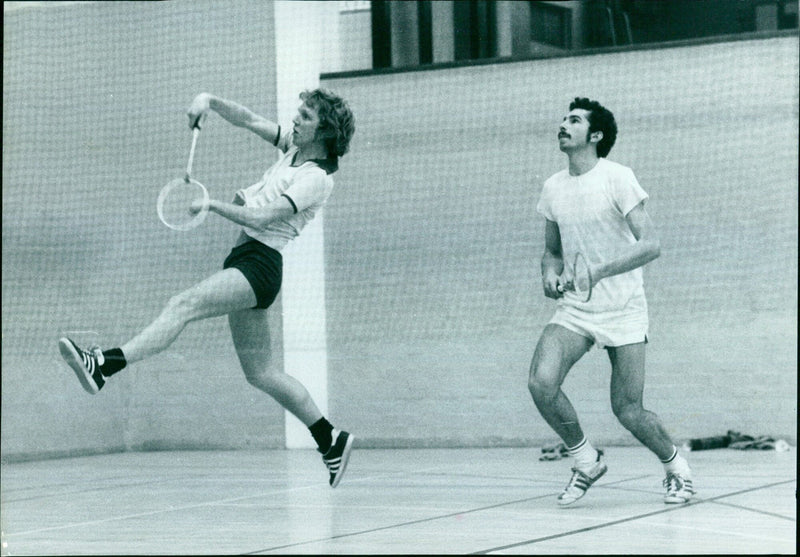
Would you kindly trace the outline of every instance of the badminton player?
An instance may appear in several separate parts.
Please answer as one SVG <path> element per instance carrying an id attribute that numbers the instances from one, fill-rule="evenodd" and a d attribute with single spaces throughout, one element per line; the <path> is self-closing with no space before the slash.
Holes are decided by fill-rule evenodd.
<path id="1" fill-rule="evenodd" d="M 307 426 L 329 471 L 329 483 L 333 488 L 338 485 L 345 470 L 353 442 L 353 435 L 335 428 L 322 414 L 304 386 L 293 377 L 277 369 L 271 354 L 267 310 L 278 295 L 282 279 L 282 250 L 322 209 L 334 186 L 333 173 L 338 169 L 338 159 L 346 153 L 355 129 L 354 118 L 346 101 L 326 90 L 318 89 L 300 93 L 301 105 L 289 131 L 235 102 L 204 93 L 195 97 L 188 110 L 190 126 L 211 109 L 228 122 L 256 134 L 282 153 L 256 184 L 238 191 L 231 203 L 211 199 L 209 210 L 241 227 L 241 233 L 221 270 L 171 298 L 159 316 L 147 327 L 120 347 L 104 350 L 97 347 L 83 349 L 66 337 L 59 340 L 60 352 L 89 394 L 96 394 L 113 375 L 130 364 L 166 350 L 189 322 L 227 314 L 236 352 L 248 382 L 272 397 Z"/>
<path id="2" fill-rule="evenodd" d="M 616 141 L 617 127 L 613 114 L 599 103 L 585 98 L 575 98 L 558 130 L 559 149 L 568 157 L 568 167 L 549 178 L 544 184 L 537 211 L 545 217 L 545 248 L 541 263 L 544 295 L 557 300 L 557 309 L 541 335 L 532 360 L 529 378 L 529 390 L 541 415 L 562 439 L 574 461 L 571 479 L 556 501 L 562 506 L 578 501 L 607 470 L 602 451 L 594 448 L 584 435 L 575 410 L 562 390 L 562 385 L 570 369 L 594 345 L 606 349 L 611 365 L 610 395 L 613 412 L 623 426 L 660 459 L 665 469 L 666 503 L 684 503 L 694 495 L 689 465 L 680 454 L 657 416 L 643 407 L 646 347 L 649 321 L 641 267 L 660 256 L 660 245 L 644 205 L 648 197 L 629 168 L 605 159 Z M 593 285 L 591 299 L 586 303 L 568 289 L 571 277 L 565 271 L 565 261 L 572 261 L 576 253 L 582 253 L 588 261 Z"/>

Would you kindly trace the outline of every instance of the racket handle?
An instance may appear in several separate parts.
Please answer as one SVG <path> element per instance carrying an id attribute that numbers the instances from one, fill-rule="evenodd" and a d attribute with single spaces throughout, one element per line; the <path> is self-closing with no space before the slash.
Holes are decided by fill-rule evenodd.
<path id="1" fill-rule="evenodd" d="M 568 282 L 568 286 L 566 286 L 562 284 L 558 284 L 557 287 L 557 291 L 561 293 L 563 293 L 569 291 L 574 291 L 574 287 L 569 283 Z"/>
<path id="2" fill-rule="evenodd" d="M 195 120 L 192 125 L 192 129 L 195 131 L 199 131 L 202 127 L 207 116 L 207 112 L 202 112 Z"/>
<path id="3" fill-rule="evenodd" d="M 193 127 L 193 137 L 186 171 L 185 180 L 187 182 L 189 182 L 192 168 L 195 151 L 196 144 L 200 131 L 200 127 Z"/>

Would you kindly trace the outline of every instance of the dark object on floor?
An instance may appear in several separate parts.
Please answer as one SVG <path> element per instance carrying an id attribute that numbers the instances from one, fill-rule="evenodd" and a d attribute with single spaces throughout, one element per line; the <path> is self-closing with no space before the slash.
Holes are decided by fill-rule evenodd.
<path id="1" fill-rule="evenodd" d="M 726 435 L 703 438 L 692 439 L 688 441 L 686 448 L 691 451 L 697 451 L 721 448 L 730 448 L 740 450 L 776 450 L 783 451 L 788 450 L 788 446 L 784 441 L 775 439 L 769 436 L 762 436 L 756 437 L 729 430 Z"/>
<path id="2" fill-rule="evenodd" d="M 568 451 L 564 443 L 560 443 L 554 445 L 542 447 L 541 451 L 542 453 L 539 459 L 541 461 L 547 461 L 558 460 L 569 457 Z"/>

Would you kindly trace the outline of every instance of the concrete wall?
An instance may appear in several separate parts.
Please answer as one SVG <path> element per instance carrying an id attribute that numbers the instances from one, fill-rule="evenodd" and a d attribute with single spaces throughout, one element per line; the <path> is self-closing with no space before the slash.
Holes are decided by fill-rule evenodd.
<path id="1" fill-rule="evenodd" d="M 533 211 L 542 181 L 565 164 L 553 137 L 571 96 L 583 94 L 602 99 L 618 116 L 622 133 L 611 157 L 633 167 L 651 197 L 650 210 L 662 234 L 665 254 L 646 271 L 653 320 L 646 399 L 678 438 L 734 430 L 794 437 L 796 425 L 797 38 L 787 38 L 352 78 L 325 79 L 323 83 L 351 100 L 358 128 L 324 217 L 324 234 L 311 235 L 310 252 L 324 257 L 324 291 L 313 294 L 324 306 L 328 405 L 333 422 L 353 430 L 366 446 L 474 446 L 534 444 L 554 440 L 526 393 L 527 368 L 537 337 L 553 309 L 539 294 L 538 270 L 543 224 Z M 287 81 L 276 75 L 276 59 L 291 60 L 291 53 L 277 52 L 273 5 L 239 0 L 233 2 L 93 3 L 6 11 L 4 25 L 2 320 L 2 458 L 19 458 L 131 449 L 284 447 L 288 433 L 282 408 L 243 381 L 224 318 L 191 325 L 171 349 L 120 374 L 97 397 L 87 396 L 58 356 L 56 341 L 63 334 L 105 346 L 121 344 L 155 317 L 169 296 L 219 268 L 237 231 L 213 215 L 195 232 L 180 234 L 163 227 L 155 213 L 155 199 L 164 182 L 183 173 L 190 140 L 184 109 L 198 91 L 210 91 L 239 101 L 273 118 L 291 112 Z M 258 179 L 275 155 L 262 141 L 211 117 L 198 143 L 194 174 L 222 199 Z M 566 384 L 591 436 L 601 442 L 630 443 L 630 436 L 615 423 L 608 404 L 608 365 L 602 352 L 593 351 Z M 285 303 L 286 291 L 271 313 L 274 349 L 282 365 L 285 324 L 302 330 L 302 319 L 320 312 Z M 303 250 L 289 256 L 294 276 L 320 272 L 316 261 L 304 266 Z M 295 337 L 298 360 L 313 351 Z"/>
<path id="2" fill-rule="evenodd" d="M 324 82 L 350 99 L 359 120 L 351 154 L 344 159 L 337 189 L 326 211 L 329 404 L 333 412 L 373 446 L 469 446 L 537 444 L 556 440 L 531 402 L 526 385 L 529 363 L 539 335 L 555 307 L 541 295 L 539 262 L 543 248 L 544 221 L 534 210 L 544 180 L 567 164 L 556 143 L 557 126 L 575 95 L 595 97 L 615 111 L 621 131 L 610 158 L 632 167 L 651 198 L 648 207 L 662 240 L 663 256 L 645 269 L 651 324 L 645 401 L 677 439 L 725 433 L 728 429 L 795 438 L 796 396 L 798 38 L 790 37 L 371 76 L 331 77 Z M 582 417 L 587 435 L 601 443 L 634 443 L 632 437 L 614 420 L 609 403 L 609 365 L 604 351 L 594 350 L 578 364 L 564 386 Z"/>
<path id="3" fill-rule="evenodd" d="M 276 119 L 275 29 L 273 4 L 240 0 L 223 3 L 207 1 L 96 3 L 35 6 L 6 11 L 4 21 L 2 320 L 2 455 L 57 454 L 130 448 L 277 447 L 284 445 L 284 419 L 281 407 L 248 385 L 239 368 L 224 317 L 192 325 L 169 351 L 132 367 L 115 378 L 97 397 L 87 395 L 58 356 L 57 339 L 66 333 L 80 341 L 112 346 L 121 344 L 155 317 L 170 296 L 220 268 L 237 233 L 235 228 L 212 216 L 194 232 L 178 233 L 161 225 L 154 204 L 163 184 L 184 172 L 191 138 L 184 111 L 196 93 L 206 90 L 233 99 Z M 262 140 L 210 117 L 197 145 L 194 173 L 217 197 L 230 198 L 236 189 L 257 181 L 275 154 Z M 273 312 L 273 342 L 279 363 L 282 359 L 281 300 Z"/>

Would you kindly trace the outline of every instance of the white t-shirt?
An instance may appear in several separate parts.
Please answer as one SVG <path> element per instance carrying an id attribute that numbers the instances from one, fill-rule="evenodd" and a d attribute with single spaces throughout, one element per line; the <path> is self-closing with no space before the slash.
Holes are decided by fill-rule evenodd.
<path id="1" fill-rule="evenodd" d="M 248 227 L 243 227 L 244 232 L 249 236 L 279 251 L 298 235 L 324 205 L 332 191 L 334 184 L 331 174 L 336 170 L 336 161 L 330 159 L 322 161 L 315 160 L 307 161 L 296 167 L 290 166 L 299 149 L 291 143 L 291 133 L 287 132 L 279 138 L 276 146 L 284 153 L 264 174 L 259 182 L 237 192 L 237 196 L 241 198 L 247 207 L 262 207 L 282 196 L 288 198 L 295 209 L 295 213 L 285 218 L 271 222 L 266 230 L 258 230 Z"/>
<path id="2" fill-rule="evenodd" d="M 637 241 L 624 217 L 633 209 L 648 198 L 647 193 L 642 189 L 630 168 L 601 157 L 594 168 L 579 176 L 571 176 L 566 169 L 555 174 L 545 182 L 537 208 L 538 212 L 549 220 L 558 224 L 561 238 L 564 266 L 571 265 L 577 252 L 582 252 L 591 265 L 615 259 L 621 251 Z M 571 306 L 585 311 L 596 312 L 622 309 L 635 294 L 643 294 L 643 274 L 641 267 L 631 271 L 603 279 L 593 287 L 591 300 L 584 304 L 570 291 L 557 301 L 560 305 Z"/>

